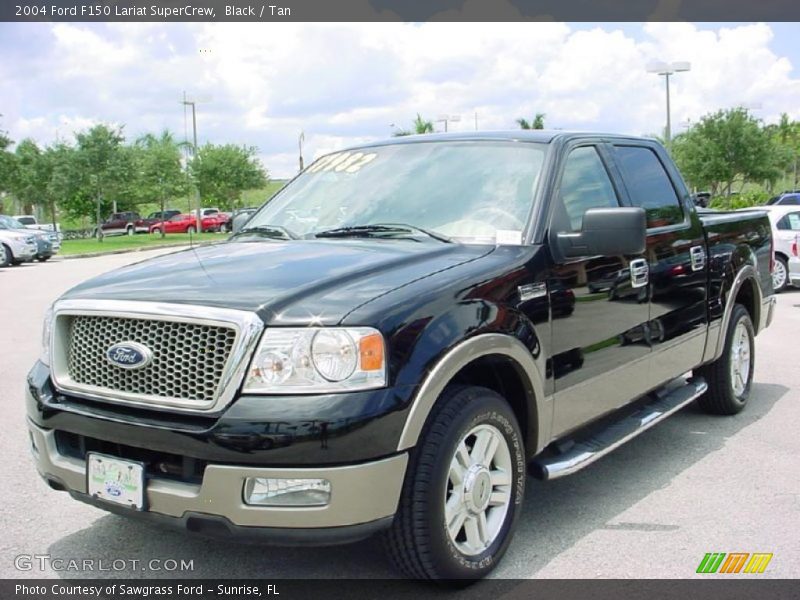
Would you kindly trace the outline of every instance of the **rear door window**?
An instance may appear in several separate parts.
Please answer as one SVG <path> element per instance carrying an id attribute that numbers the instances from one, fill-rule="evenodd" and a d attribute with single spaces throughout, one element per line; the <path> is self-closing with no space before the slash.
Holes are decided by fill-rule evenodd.
<path id="1" fill-rule="evenodd" d="M 678 224 L 684 222 L 684 212 L 675 189 L 669 176 L 655 152 L 651 148 L 640 146 L 615 146 L 615 155 L 632 202 L 634 206 L 640 206 L 646 210 L 648 228 L 653 228 Z"/>

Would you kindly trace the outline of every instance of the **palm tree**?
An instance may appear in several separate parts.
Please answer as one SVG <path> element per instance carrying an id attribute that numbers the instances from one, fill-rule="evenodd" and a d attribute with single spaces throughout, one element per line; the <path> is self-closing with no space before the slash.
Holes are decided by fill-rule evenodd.
<path id="1" fill-rule="evenodd" d="M 423 119 L 418 112 L 416 118 L 413 123 L 413 130 L 396 130 L 393 135 L 396 137 L 418 134 L 426 134 L 434 132 L 434 126 L 432 121 Z"/>
<path id="2" fill-rule="evenodd" d="M 530 122 L 524 118 L 520 118 L 515 121 L 520 127 L 522 129 L 528 130 L 532 129 L 536 130 L 540 130 L 544 129 L 544 119 L 546 115 L 545 113 L 536 113 L 534 119 Z"/>

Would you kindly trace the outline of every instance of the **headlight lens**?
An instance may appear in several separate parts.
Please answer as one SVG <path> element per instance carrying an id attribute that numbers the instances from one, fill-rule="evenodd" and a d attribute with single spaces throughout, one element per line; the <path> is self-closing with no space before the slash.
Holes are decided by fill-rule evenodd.
<path id="1" fill-rule="evenodd" d="M 365 327 L 351 328 L 283 328 L 267 329 L 255 354 L 248 372 L 244 388 L 244 393 L 313 393 L 364 390 L 386 386 L 386 361 L 383 337 L 377 330 Z"/>
<path id="2" fill-rule="evenodd" d="M 49 366 L 50 362 L 50 345 L 54 315 L 52 306 L 48 308 L 45 314 L 42 331 L 42 344 L 40 360 L 44 364 Z"/>

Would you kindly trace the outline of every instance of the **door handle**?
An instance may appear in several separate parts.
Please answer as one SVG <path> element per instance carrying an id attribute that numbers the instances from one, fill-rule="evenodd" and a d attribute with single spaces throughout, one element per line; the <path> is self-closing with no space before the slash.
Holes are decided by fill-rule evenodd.
<path id="1" fill-rule="evenodd" d="M 691 266 L 693 271 L 697 271 L 701 270 L 705 267 L 706 261 L 706 254 L 704 246 L 694 246 L 690 248 L 690 254 Z"/>
<path id="2" fill-rule="evenodd" d="M 640 259 L 642 258 L 632 260 L 629 265 L 631 284 L 633 288 L 638 288 L 646 286 L 649 281 L 649 265 L 646 259 Z"/>

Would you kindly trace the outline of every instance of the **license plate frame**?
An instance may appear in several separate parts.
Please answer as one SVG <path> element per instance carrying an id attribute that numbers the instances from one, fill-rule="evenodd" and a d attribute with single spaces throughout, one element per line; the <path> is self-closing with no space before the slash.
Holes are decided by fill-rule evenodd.
<path id="1" fill-rule="evenodd" d="M 136 511 L 146 511 L 145 476 L 145 467 L 144 463 L 95 452 L 88 452 L 86 456 L 86 483 L 87 493 L 92 497 L 99 500 Z"/>

